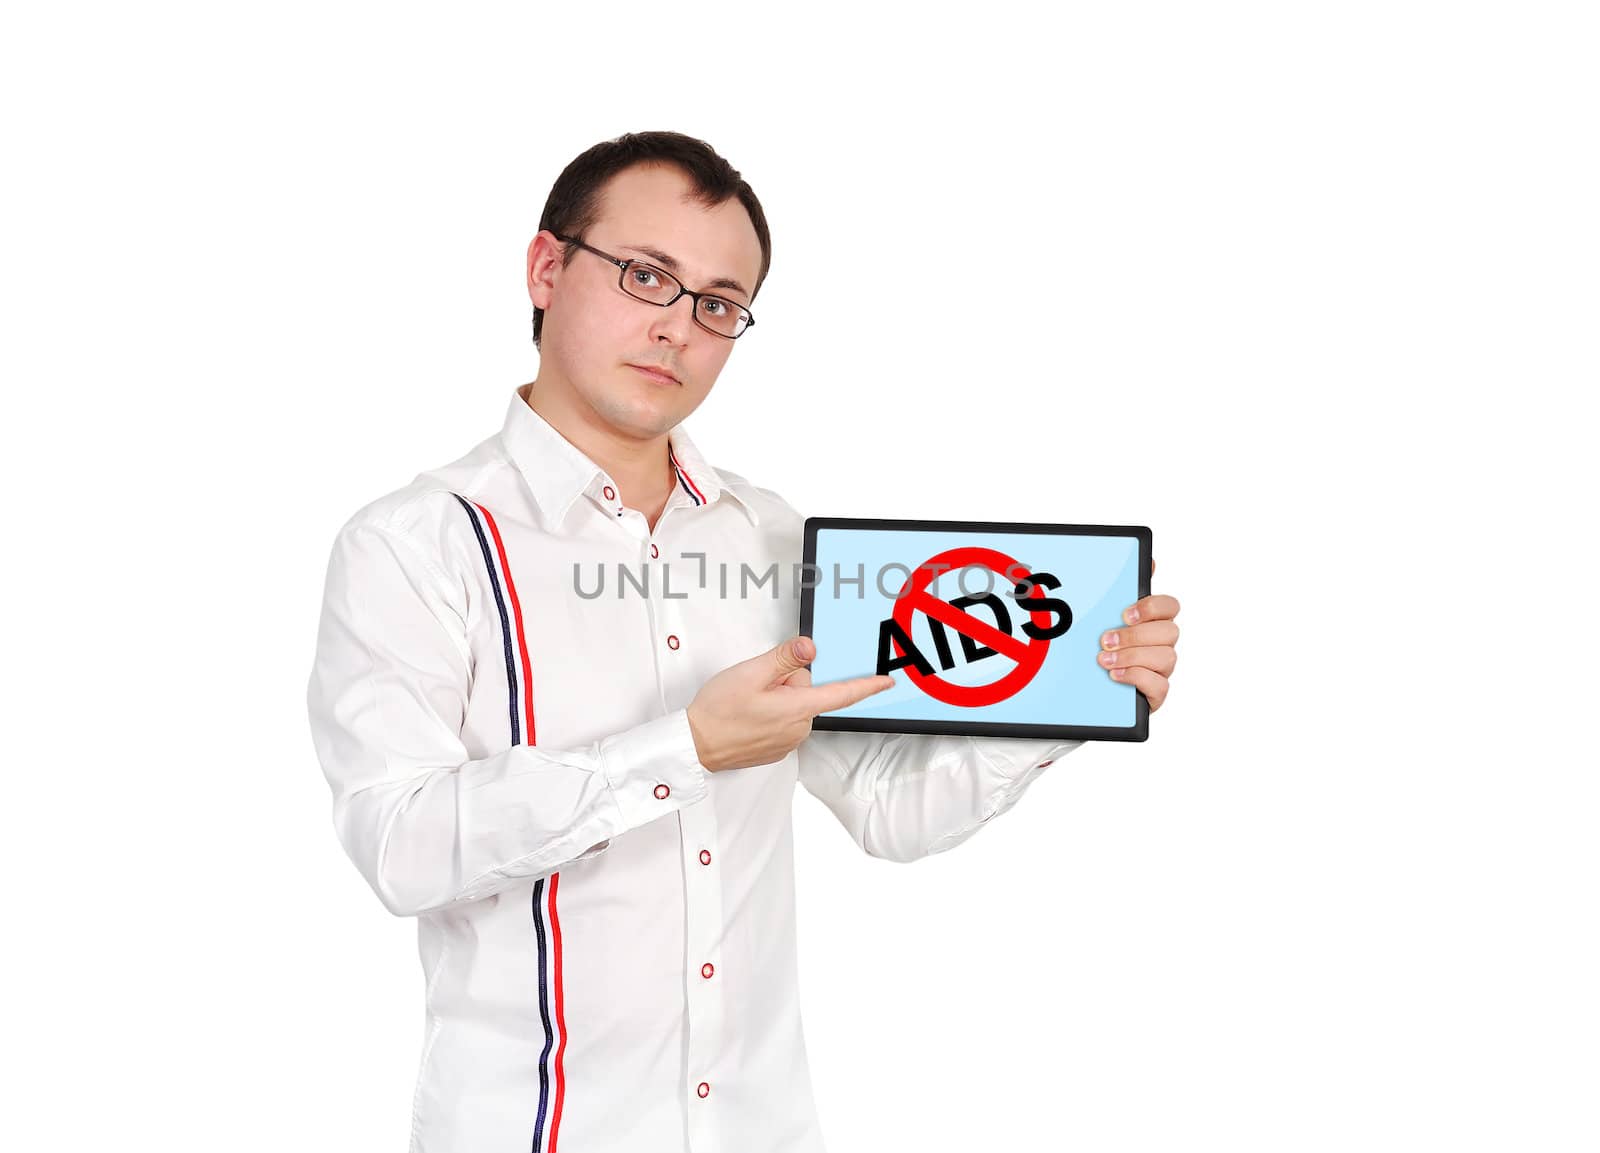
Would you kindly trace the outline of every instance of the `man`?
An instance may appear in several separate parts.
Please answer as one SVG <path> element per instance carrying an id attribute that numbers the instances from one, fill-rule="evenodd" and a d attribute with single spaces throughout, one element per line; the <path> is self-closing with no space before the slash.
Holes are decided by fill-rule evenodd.
<path id="1" fill-rule="evenodd" d="M 788 572 L 801 560 L 802 517 L 777 495 L 707 463 L 680 424 L 706 398 L 750 315 L 771 259 L 767 222 L 748 184 L 705 144 L 674 133 L 643 133 L 600 144 L 576 159 L 555 183 L 526 259 L 540 372 L 512 397 L 502 430 L 461 458 L 364 507 L 340 529 L 333 547 L 308 702 L 317 752 L 333 792 L 335 828 L 348 853 L 391 912 L 418 918 L 428 1023 L 413 1112 L 413 1149 L 436 1153 L 519 1151 L 754 1153 L 820 1150 L 796 991 L 791 802 L 797 781 L 823 801 L 867 853 L 904 862 L 952 848 L 1011 805 L 1046 766 L 1080 742 L 810 732 L 811 718 L 890 686 L 889 676 L 811 686 L 793 581 L 738 582 Z M 1159 708 L 1175 658 L 1175 600 L 1150 596 L 1114 651 L 1128 678 Z M 592 589 L 607 570 L 619 573 L 615 591 Z"/>

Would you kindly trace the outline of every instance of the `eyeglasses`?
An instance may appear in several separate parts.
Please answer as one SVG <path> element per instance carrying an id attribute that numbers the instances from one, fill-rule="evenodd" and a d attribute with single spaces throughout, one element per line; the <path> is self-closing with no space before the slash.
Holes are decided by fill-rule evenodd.
<path id="1" fill-rule="evenodd" d="M 622 260 L 595 248 L 574 237 L 553 233 L 563 243 L 573 244 L 618 266 L 621 271 L 618 284 L 624 292 L 638 300 L 661 307 L 669 307 L 685 294 L 694 300 L 693 319 L 699 326 L 716 335 L 729 339 L 736 339 L 755 323 L 748 309 L 724 297 L 691 291 L 675 276 L 653 265 L 634 259 Z"/>

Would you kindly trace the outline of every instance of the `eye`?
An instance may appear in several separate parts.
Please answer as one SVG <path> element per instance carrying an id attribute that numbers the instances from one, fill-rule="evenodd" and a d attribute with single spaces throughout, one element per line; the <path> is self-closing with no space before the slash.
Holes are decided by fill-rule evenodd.
<path id="1" fill-rule="evenodd" d="M 635 265 L 630 268 L 630 273 L 639 287 L 657 287 L 660 282 L 655 270 L 648 266 L 640 265 Z"/>
<path id="2" fill-rule="evenodd" d="M 713 297 L 702 298 L 702 308 L 708 315 L 721 317 L 726 316 L 730 308 L 729 302 Z"/>

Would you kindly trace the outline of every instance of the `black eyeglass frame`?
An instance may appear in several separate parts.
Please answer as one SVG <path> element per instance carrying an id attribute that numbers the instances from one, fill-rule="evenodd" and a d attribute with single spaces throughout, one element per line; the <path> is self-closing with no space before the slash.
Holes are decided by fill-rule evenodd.
<path id="1" fill-rule="evenodd" d="M 753 315 L 748 308 L 720 294 L 689 290 L 676 275 L 649 262 L 635 258 L 621 259 L 600 250 L 577 238 L 551 232 L 560 242 L 572 244 L 596 255 L 620 268 L 618 287 L 632 298 L 646 304 L 664 308 L 669 307 L 686 294 L 694 301 L 692 320 L 704 330 L 723 339 L 736 340 L 756 324 Z M 639 265 L 658 273 L 678 285 L 678 292 L 669 300 L 662 302 L 644 299 L 629 291 L 625 284 L 628 268 L 633 265 Z M 704 323 L 699 316 L 700 300 L 704 297 L 723 302 L 744 315 L 746 320 L 742 329 L 734 335 L 719 332 Z"/>

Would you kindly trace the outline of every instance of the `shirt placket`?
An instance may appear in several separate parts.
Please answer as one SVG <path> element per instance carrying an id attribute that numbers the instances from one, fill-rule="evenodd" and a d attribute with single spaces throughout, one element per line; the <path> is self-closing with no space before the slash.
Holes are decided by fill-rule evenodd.
<path id="1" fill-rule="evenodd" d="M 726 1001 L 723 992 L 725 973 L 720 947 L 724 934 L 720 850 L 715 807 L 710 797 L 677 811 L 685 910 L 684 990 L 686 1009 L 686 1066 L 684 1072 L 689 1144 L 693 1153 L 723 1153 L 716 1124 L 717 1090 L 725 1044 Z M 648 569 L 653 640 L 657 647 L 663 708 L 684 707 L 694 696 L 692 648 L 697 638 L 686 608 L 694 598 L 681 596 L 686 582 L 682 573 L 674 573 L 673 588 L 678 595 L 667 599 L 667 558 L 672 553 L 661 541 L 661 530 L 677 505 L 695 506 L 676 490 L 667 502 L 653 534 L 641 545 L 642 563 Z"/>
<path id="2" fill-rule="evenodd" d="M 721 865 L 714 808 L 709 799 L 679 811 L 685 890 L 685 971 L 688 1039 L 685 1089 L 692 1153 L 723 1153 L 717 1135 L 718 1086 L 724 1067 L 726 1006 L 723 987 L 726 976 L 718 951 L 723 935 Z"/>

